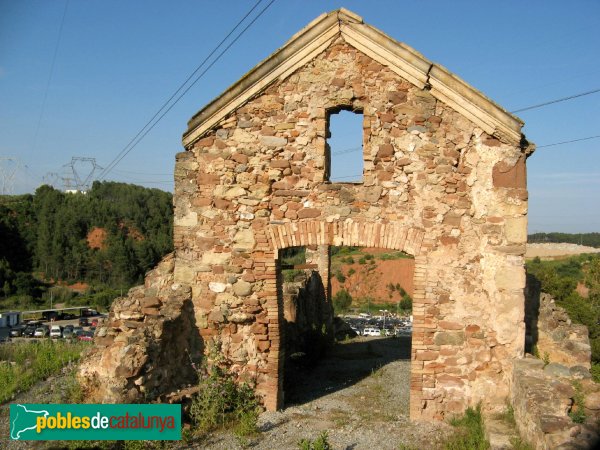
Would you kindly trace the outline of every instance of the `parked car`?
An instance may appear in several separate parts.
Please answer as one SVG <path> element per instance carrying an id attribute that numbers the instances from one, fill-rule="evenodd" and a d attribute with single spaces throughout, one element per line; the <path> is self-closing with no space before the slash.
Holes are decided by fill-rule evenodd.
<path id="1" fill-rule="evenodd" d="M 84 332 L 83 328 L 79 326 L 77 326 L 73 328 L 73 335 L 74 337 L 78 337 L 80 334 Z"/>
<path id="2" fill-rule="evenodd" d="M 363 335 L 366 336 L 381 336 L 381 330 L 378 328 L 365 328 L 363 332 Z"/>
<path id="3" fill-rule="evenodd" d="M 94 333 L 90 331 L 83 331 L 82 333 L 78 335 L 78 340 L 83 341 L 92 341 L 93 339 Z"/>
<path id="4" fill-rule="evenodd" d="M 65 339 L 70 339 L 75 337 L 73 329 L 73 327 L 65 327 L 63 330 L 63 332 L 62 337 Z"/>
<path id="5" fill-rule="evenodd" d="M 36 329 L 39 326 L 28 324 L 23 331 L 22 336 L 27 337 L 33 337 Z"/>
<path id="6" fill-rule="evenodd" d="M 19 337 L 23 336 L 23 334 L 26 328 L 27 327 L 23 325 L 19 325 L 15 327 L 14 327 L 10 330 L 9 335 L 11 337 Z"/>
<path id="7" fill-rule="evenodd" d="M 80 317 L 79 320 L 79 325 L 83 327 L 84 326 L 89 326 L 89 321 L 87 317 Z"/>
<path id="8" fill-rule="evenodd" d="M 50 330 L 50 337 L 53 338 L 60 338 L 62 337 L 63 329 L 61 326 L 57 325 L 53 325 Z"/>
<path id="9" fill-rule="evenodd" d="M 36 329 L 33 336 L 37 338 L 40 338 L 49 336 L 49 331 L 48 327 L 44 326 L 36 328 Z"/>

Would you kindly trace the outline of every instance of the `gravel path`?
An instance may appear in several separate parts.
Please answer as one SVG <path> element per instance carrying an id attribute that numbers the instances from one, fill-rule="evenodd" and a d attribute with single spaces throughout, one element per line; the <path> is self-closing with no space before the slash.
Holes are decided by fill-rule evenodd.
<path id="1" fill-rule="evenodd" d="M 408 421 L 409 398 L 410 342 L 409 338 L 359 338 L 350 342 L 337 344 L 330 356 L 319 363 L 318 367 L 295 374 L 294 386 L 286 392 L 286 398 L 291 405 L 279 412 L 262 414 L 259 420 L 261 432 L 257 438 L 248 440 L 251 448 L 263 450 L 280 449 L 297 449 L 299 441 L 304 438 L 315 440 L 322 431 L 328 431 L 329 441 L 335 449 L 397 450 L 402 444 L 410 448 L 434 450 L 441 447 L 441 443 L 451 430 L 446 424 L 412 423 Z M 216 433 L 195 448 L 220 450 L 245 448 L 230 433 Z"/>

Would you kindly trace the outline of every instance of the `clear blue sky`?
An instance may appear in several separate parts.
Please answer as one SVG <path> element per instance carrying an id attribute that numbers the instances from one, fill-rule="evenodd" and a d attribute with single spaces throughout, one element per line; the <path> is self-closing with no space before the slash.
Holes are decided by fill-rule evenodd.
<path id="1" fill-rule="evenodd" d="M 18 157 L 26 167 L 17 173 L 13 192 L 33 192 L 47 172 L 57 172 L 75 156 L 95 157 L 101 166 L 107 165 L 255 2 L 237 1 L 68 0 L 0 0 L 0 157 Z M 181 151 L 181 136 L 192 115 L 319 14 L 343 6 L 361 15 L 365 21 L 424 54 L 427 58 L 441 64 L 509 110 L 600 88 L 600 2 L 593 0 L 416 1 L 352 1 L 278 0 L 110 174 L 107 178 L 171 190 L 175 153 Z M 600 232 L 600 138 L 566 145 L 539 149 L 528 161 L 530 200 L 530 231 Z M 526 122 L 525 133 L 530 140 L 540 145 L 600 135 L 600 93 L 518 114 Z M 58 47 L 57 40 L 66 4 L 66 14 Z M 89 168 L 81 164 L 81 173 Z"/>

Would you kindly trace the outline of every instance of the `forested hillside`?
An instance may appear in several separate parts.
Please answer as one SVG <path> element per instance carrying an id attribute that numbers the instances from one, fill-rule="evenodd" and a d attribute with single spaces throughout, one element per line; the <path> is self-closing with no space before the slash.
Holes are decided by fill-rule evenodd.
<path id="1" fill-rule="evenodd" d="M 592 233 L 584 233 L 574 234 L 566 233 L 553 232 L 549 233 L 536 233 L 528 235 L 528 243 L 570 243 L 593 247 L 600 248 L 600 233 L 596 232 Z"/>
<path id="2" fill-rule="evenodd" d="M 38 188 L 34 195 L 10 196 L 0 197 L 0 310 L 9 305 L 42 303 L 45 291 L 54 283 L 85 282 L 97 290 L 109 288 L 124 289 L 142 281 L 144 274 L 172 249 L 172 194 L 160 190 L 113 182 L 96 182 L 88 193 L 64 193 L 46 185 Z"/>

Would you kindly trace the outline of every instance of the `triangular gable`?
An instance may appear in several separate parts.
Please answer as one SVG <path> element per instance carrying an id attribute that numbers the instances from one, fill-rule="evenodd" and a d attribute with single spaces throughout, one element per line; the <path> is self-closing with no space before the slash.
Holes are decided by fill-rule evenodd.
<path id="1" fill-rule="evenodd" d="M 522 121 L 505 110 L 443 67 L 428 60 L 412 48 L 391 38 L 382 32 L 364 23 L 361 17 L 342 8 L 318 17 L 296 34 L 282 47 L 255 67 L 218 97 L 193 116 L 183 137 L 183 144 L 187 149 L 207 132 L 217 126 L 234 111 L 262 92 L 275 81 L 284 79 L 319 55 L 340 35 L 349 44 L 421 89 L 428 88 L 433 96 L 469 119 L 487 133 L 513 143 L 520 143 Z"/>

